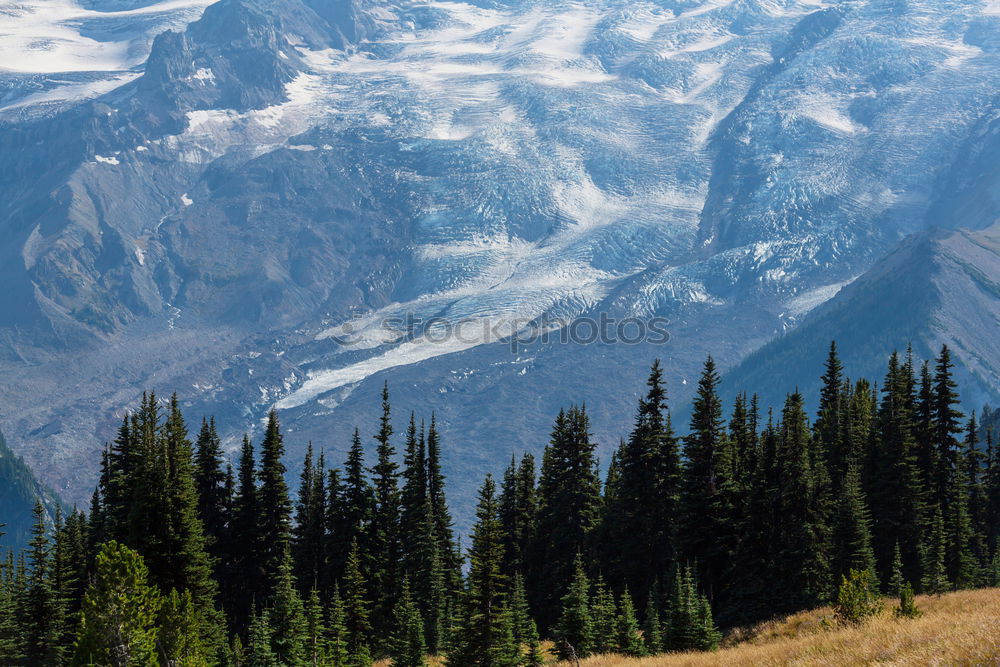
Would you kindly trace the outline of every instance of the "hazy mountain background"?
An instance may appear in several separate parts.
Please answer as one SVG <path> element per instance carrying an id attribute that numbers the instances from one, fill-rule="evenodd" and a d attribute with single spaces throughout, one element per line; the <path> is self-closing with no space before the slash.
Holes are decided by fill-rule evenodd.
<path id="1" fill-rule="evenodd" d="M 295 458 L 310 440 L 339 463 L 355 423 L 373 433 L 378 390 L 389 381 L 400 431 L 411 408 L 438 415 L 455 503 L 467 509 L 477 480 L 504 465 L 514 451 L 542 449 L 555 411 L 570 401 L 586 402 L 605 453 L 627 429 L 650 360 L 663 358 L 674 404 L 682 411 L 706 353 L 728 368 L 727 389 L 767 386 L 771 403 L 796 385 L 811 394 L 830 338 L 842 340 L 848 374 L 880 377 L 887 349 L 912 343 L 922 357 L 946 342 L 955 349 L 970 406 L 996 400 L 998 288 L 1000 5 L 996 0 L 663 0 L 659 2 L 363 2 L 312 0 L 25 1 L 0 10 L 0 400 L 0 426 L 41 479 L 71 502 L 84 503 L 95 483 L 100 447 L 144 389 L 178 392 L 189 418 L 215 413 L 230 444 L 277 406 Z M 433 343 L 420 326 L 401 339 L 379 325 L 390 317 L 509 326 L 535 318 L 572 319 L 601 316 L 670 319 L 668 344 L 533 344 L 518 351 L 474 337 Z"/>

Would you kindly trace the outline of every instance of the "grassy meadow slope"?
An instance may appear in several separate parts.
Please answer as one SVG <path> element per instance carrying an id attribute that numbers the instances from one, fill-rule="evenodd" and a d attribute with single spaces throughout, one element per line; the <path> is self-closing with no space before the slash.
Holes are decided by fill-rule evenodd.
<path id="1" fill-rule="evenodd" d="M 727 646 L 715 652 L 675 654 L 641 659 L 630 659 L 619 656 L 597 656 L 581 661 L 581 667 L 668 667 L 722 665 L 795 665 L 799 666 L 860 665 L 975 665 L 1000 664 L 1000 589 L 979 589 L 938 596 L 917 596 L 917 606 L 924 613 L 916 619 L 896 619 L 887 601 L 886 612 L 860 627 L 844 627 L 836 624 L 830 607 L 813 610 L 756 627 L 750 638 L 740 642 L 736 637 L 729 638 Z"/>

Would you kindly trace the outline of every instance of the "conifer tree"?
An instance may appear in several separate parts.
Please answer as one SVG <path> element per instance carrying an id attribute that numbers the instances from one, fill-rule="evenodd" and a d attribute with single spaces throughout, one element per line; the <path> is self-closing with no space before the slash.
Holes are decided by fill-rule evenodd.
<path id="1" fill-rule="evenodd" d="M 395 606 L 393 617 L 392 635 L 389 645 L 389 655 L 394 666 L 401 667 L 424 667 L 427 663 L 425 657 L 424 628 L 422 619 L 418 608 L 411 594 L 408 580 L 404 578 L 401 595 Z"/>
<path id="2" fill-rule="evenodd" d="M 667 402 L 662 369 L 658 360 L 653 365 L 648 378 L 646 395 L 640 400 L 632 432 L 617 457 L 616 479 L 609 482 L 606 494 L 609 498 L 605 521 L 608 527 L 605 542 L 615 546 L 605 564 L 605 571 L 620 585 L 627 585 L 639 599 L 645 599 L 655 579 L 665 576 L 678 557 L 674 522 L 662 518 L 677 516 L 679 503 L 680 455 L 667 412 Z"/>
<path id="3" fill-rule="evenodd" d="M 528 631 L 524 642 L 525 646 L 525 650 L 520 663 L 521 667 L 540 667 L 546 662 L 545 655 L 540 643 L 536 625 L 534 621 L 530 619 L 528 627 Z"/>
<path id="4" fill-rule="evenodd" d="M 877 591 L 877 584 L 871 570 L 851 570 L 847 575 L 843 575 L 834 604 L 835 615 L 840 621 L 854 624 L 858 624 L 875 615 L 882 609 L 882 604 Z"/>
<path id="5" fill-rule="evenodd" d="M 19 591 L 15 590 L 15 572 L 13 556 L 13 552 L 8 552 L 7 557 L 0 564 L 0 664 L 14 665 L 19 664 L 22 659 L 20 626 L 18 622 L 17 600 Z"/>
<path id="6" fill-rule="evenodd" d="M 919 473 L 921 486 L 924 493 L 924 509 L 926 510 L 932 505 L 931 498 L 937 491 L 938 460 L 938 452 L 935 442 L 935 433 L 934 418 L 935 412 L 933 383 L 929 363 L 925 361 L 921 366 L 917 397 L 915 403 L 914 427 L 915 459 Z"/>
<path id="7" fill-rule="evenodd" d="M 398 566 L 401 551 L 400 536 L 400 495 L 398 485 L 398 466 L 394 459 L 395 449 L 391 442 L 392 430 L 388 389 L 387 383 L 382 390 L 382 412 L 379 431 L 375 438 L 378 444 L 376 465 L 371 470 L 374 489 L 374 498 L 368 555 L 371 560 L 368 576 L 369 584 L 375 603 L 373 610 L 372 622 L 377 636 L 384 637 L 391 626 L 393 607 L 398 594 Z"/>
<path id="8" fill-rule="evenodd" d="M 676 651 L 699 650 L 714 650 L 721 636 L 715 626 L 708 600 L 698 592 L 692 568 L 688 565 L 675 571 L 674 584 L 668 608 L 668 632 L 665 638 L 665 646 L 670 650 Z"/>
<path id="9" fill-rule="evenodd" d="M 531 566 L 528 573 L 528 588 L 538 620 L 543 629 L 551 626 L 558 614 L 562 582 L 568 582 L 574 575 L 574 554 L 590 553 L 601 510 L 600 484 L 595 453 L 596 444 L 591 441 L 588 418 L 584 408 L 574 407 L 560 413 L 556 420 L 549 445 L 545 451 L 538 488 L 539 516 Z"/>
<path id="10" fill-rule="evenodd" d="M 498 516 L 495 483 L 488 474 L 480 490 L 476 513 L 476 523 L 473 528 L 468 556 L 469 560 L 469 572 L 462 602 L 460 622 L 454 634 L 447 658 L 448 665 L 494 667 L 498 656 L 504 652 L 508 630 L 513 643 L 513 627 L 503 627 L 510 624 L 510 616 L 501 619 L 503 595 L 506 580 L 500 569 L 503 556 L 503 537 Z"/>
<path id="11" fill-rule="evenodd" d="M 593 639 L 593 631 L 590 614 L 589 582 L 585 572 L 582 558 L 578 552 L 574 564 L 574 574 L 562 599 L 562 612 L 554 629 L 555 647 L 558 656 L 562 659 L 568 659 L 573 656 L 583 658 L 590 655 Z"/>
<path id="12" fill-rule="evenodd" d="M 439 544 L 438 553 L 444 568 L 451 576 L 451 593 L 457 593 L 460 584 L 457 576 L 461 563 L 461 556 L 454 543 L 453 522 L 446 498 L 445 481 L 441 466 L 441 439 L 437 428 L 435 416 L 432 414 L 427 436 L 427 472 L 428 498 L 431 508 L 434 524 L 434 534 Z"/>
<path id="13" fill-rule="evenodd" d="M 87 517 L 82 511 L 74 509 L 67 518 L 62 537 L 65 544 L 65 573 L 61 575 L 60 587 L 66 602 L 66 609 L 69 621 L 65 628 L 70 638 L 65 644 L 70 648 L 75 635 L 77 621 L 89 577 L 91 556 Z"/>
<path id="14" fill-rule="evenodd" d="M 366 584 L 362 571 L 361 558 L 356 538 L 352 543 L 348 557 L 344 577 L 344 624 L 346 631 L 350 667 L 361 667 L 366 660 L 370 662 L 369 638 L 372 630 L 370 622 L 370 604 L 367 597 Z"/>
<path id="15" fill-rule="evenodd" d="M 70 543 L 71 536 L 66 523 L 62 520 L 62 509 L 57 506 L 55 512 L 55 520 L 52 535 L 49 568 L 50 586 L 52 590 L 53 610 L 51 621 L 55 639 L 55 648 L 53 652 L 63 661 L 71 654 L 78 620 L 78 602 L 75 598 L 77 567 L 70 559 L 72 547 Z M 70 515 L 70 522 L 75 512 Z"/>
<path id="16" fill-rule="evenodd" d="M 115 541 L 106 542 L 96 557 L 94 578 L 84 597 L 79 634 L 74 653 L 73 665 L 109 665 L 113 667 L 132 667 L 157 664 L 157 630 L 156 621 L 160 606 L 159 592 L 149 583 L 149 573 L 141 556 L 136 552 Z"/>
<path id="17" fill-rule="evenodd" d="M 159 546 L 157 560 L 165 570 L 152 573 L 161 590 L 186 591 L 190 593 L 198 621 L 201 640 L 207 651 L 212 654 L 225 648 L 224 619 L 215 606 L 219 588 L 213 577 L 212 561 L 206 550 L 206 540 L 202 523 L 198 516 L 198 499 L 194 476 L 191 444 L 187 437 L 187 430 L 175 393 L 170 400 L 168 415 L 163 427 L 163 448 L 166 458 L 168 502 L 160 521 L 169 525 L 169 540 Z"/>
<path id="18" fill-rule="evenodd" d="M 842 403 L 843 368 L 838 355 L 836 341 L 831 342 L 822 380 L 819 409 L 815 425 L 815 434 L 834 483 L 838 485 L 841 479 L 845 474 L 848 461 L 843 440 L 844 432 L 842 422 L 845 407 Z"/>
<path id="19" fill-rule="evenodd" d="M 238 467 L 238 488 L 234 498 L 232 519 L 227 529 L 224 552 L 227 558 L 223 579 L 225 605 L 236 628 L 245 628 L 251 619 L 251 607 L 263 601 L 265 589 L 264 574 L 260 545 L 262 539 L 259 530 L 260 504 L 254 449 L 249 437 L 244 435 Z"/>
<path id="20" fill-rule="evenodd" d="M 709 587 L 710 596 L 726 570 L 735 549 L 737 531 L 735 521 L 735 481 L 733 477 L 733 454 L 725 427 L 722 404 L 716 390 L 720 380 L 712 357 L 707 357 L 693 404 L 689 434 L 684 440 L 684 463 L 682 473 L 680 508 L 682 527 L 680 541 L 687 556 L 697 560 L 702 579 Z"/>
<path id="21" fill-rule="evenodd" d="M 162 601 L 158 616 L 157 650 L 163 664 L 178 667 L 206 667 L 211 663 L 207 660 L 205 648 L 201 639 L 201 630 L 196 608 L 189 589 L 181 593 L 173 589 Z"/>
<path id="22" fill-rule="evenodd" d="M 130 504 L 136 493 L 135 485 L 139 477 L 140 469 L 145 452 L 141 440 L 139 414 L 125 414 L 116 438 L 107 450 L 99 493 L 104 510 L 101 514 L 100 536 L 106 540 L 124 540 L 128 537 L 130 517 Z M 144 395 L 140 409 L 140 414 L 145 417 L 147 422 L 151 419 L 156 424 L 156 402 L 155 395 Z"/>
<path id="23" fill-rule="evenodd" d="M 896 541 L 900 543 L 905 579 L 916 580 L 920 575 L 920 554 L 922 550 L 924 508 L 923 501 L 925 495 L 921 485 L 913 435 L 912 397 L 910 387 L 914 382 L 908 375 L 908 365 L 899 365 L 898 355 L 894 352 L 890 357 L 887 374 L 882 387 L 883 396 L 879 408 L 875 442 L 870 452 L 867 468 L 866 489 L 872 514 L 872 542 L 880 578 L 886 581 Z"/>
<path id="24" fill-rule="evenodd" d="M 510 609 L 506 606 L 502 606 L 497 614 L 496 627 L 491 648 L 483 663 L 496 667 L 519 667 L 522 661 L 521 649 L 514 637 L 513 624 Z"/>
<path id="25" fill-rule="evenodd" d="M 324 667 L 334 662 L 333 658 L 328 650 L 328 630 L 324 618 L 324 612 L 318 590 L 314 587 L 310 591 L 304 606 L 304 658 L 303 663 L 309 667 Z M 334 663 L 334 667 L 340 667 Z"/>
<path id="26" fill-rule="evenodd" d="M 746 394 L 742 393 L 736 397 L 731 417 L 729 423 L 729 436 L 732 443 L 733 451 L 732 469 L 734 478 L 742 488 L 744 492 L 748 490 L 753 472 L 756 468 L 759 455 L 759 442 L 757 430 L 757 422 L 758 418 L 756 403 L 757 399 L 755 395 L 749 404 Z"/>
<path id="27" fill-rule="evenodd" d="M 328 619 L 326 627 L 326 643 L 328 660 L 330 667 L 347 667 L 349 660 L 349 652 L 350 638 L 347 630 L 345 609 L 339 591 L 339 587 L 335 583 L 329 607 Z"/>
<path id="28" fill-rule="evenodd" d="M 787 397 L 783 413 L 776 460 L 778 497 L 776 513 L 780 520 L 775 536 L 776 542 L 775 567 L 784 574 L 780 598 L 790 611 L 815 604 L 828 596 L 832 587 L 829 560 L 829 545 L 826 540 L 827 530 L 821 508 L 817 507 L 814 465 L 823 465 L 811 459 L 810 435 L 801 394 L 793 393 Z"/>
<path id="29" fill-rule="evenodd" d="M 356 539 L 360 544 L 367 534 L 374 502 L 372 489 L 368 480 L 364 460 L 364 452 L 359 431 L 355 428 L 344 469 L 344 477 L 341 493 L 331 484 L 328 488 L 328 498 L 331 509 L 331 514 L 329 531 L 331 538 L 329 553 L 331 580 L 338 580 L 344 574 L 350 547 Z"/>
<path id="30" fill-rule="evenodd" d="M 889 581 L 889 594 L 899 596 L 904 582 L 902 560 L 901 553 L 898 542 L 895 547 L 891 571 L 891 577 Z"/>
<path id="31" fill-rule="evenodd" d="M 104 494 L 106 539 L 119 539 L 142 553 L 154 582 L 158 585 L 169 582 L 160 581 L 161 572 L 165 577 L 172 554 L 166 547 L 173 539 L 171 526 L 162 520 L 170 510 L 172 487 L 167 481 L 170 476 L 170 466 L 160 411 L 159 401 L 155 394 L 144 395 L 138 410 L 131 415 L 128 435 L 134 455 L 134 470 L 126 474 L 121 481 L 122 492 L 128 496 L 120 500 L 114 498 L 110 491 Z M 124 525 L 116 526 L 115 515 L 125 515 Z M 117 475 L 112 453 L 109 460 L 112 467 L 111 480 Z M 171 435 L 177 429 L 170 429 Z"/>
<path id="32" fill-rule="evenodd" d="M 647 651 L 638 624 L 633 603 L 627 587 L 620 598 L 619 611 L 616 621 L 617 647 L 619 653 L 629 656 L 636 657 L 646 655 Z"/>
<path id="33" fill-rule="evenodd" d="M 510 613 L 514 640 L 518 645 L 529 644 L 533 632 L 537 640 L 537 631 L 530 613 L 522 575 L 516 572 L 512 578 L 506 606 Z"/>
<path id="34" fill-rule="evenodd" d="M 660 609 L 651 589 L 646 606 L 645 617 L 643 627 L 643 638 L 648 652 L 653 655 L 660 653 L 664 650 L 662 627 L 662 622 Z"/>
<path id="35" fill-rule="evenodd" d="M 590 605 L 591 633 L 591 651 L 596 654 L 608 653 L 616 650 L 618 644 L 617 607 L 613 595 L 601 577 L 595 583 Z"/>
<path id="36" fill-rule="evenodd" d="M 228 519 L 228 507 L 230 499 L 226 486 L 226 474 L 223 465 L 223 453 L 214 418 L 207 420 L 203 419 L 195 448 L 195 462 L 194 475 L 198 504 L 198 515 L 203 525 L 206 538 L 206 545 L 211 555 L 218 559 L 222 557 L 221 548 Z"/>
<path id="37" fill-rule="evenodd" d="M 320 585 L 322 578 L 326 576 L 326 561 L 325 556 L 327 515 L 326 476 L 324 458 L 322 454 L 314 467 L 312 443 L 309 443 L 303 465 L 298 496 L 296 503 L 296 518 L 292 532 L 293 538 L 295 573 L 300 589 L 307 590 Z"/>
<path id="38" fill-rule="evenodd" d="M 426 579 L 432 545 L 427 543 L 428 533 L 427 518 L 432 515 L 428 497 L 426 450 L 426 444 L 422 425 L 418 438 L 415 416 L 411 413 L 405 441 L 402 476 L 403 483 L 400 492 L 399 538 L 401 549 L 401 562 L 405 577 Z"/>
<path id="39" fill-rule="evenodd" d="M 528 570 L 529 564 L 531 543 L 534 537 L 534 529 L 537 513 L 534 457 L 529 453 L 524 453 L 519 465 L 512 454 L 511 463 L 504 475 L 499 502 L 501 522 L 505 536 L 505 552 L 503 568 L 505 572 L 524 572 Z"/>
<path id="40" fill-rule="evenodd" d="M 748 625 L 778 613 L 785 603 L 780 598 L 780 593 L 767 581 L 783 544 L 780 534 L 784 526 L 778 511 L 782 498 L 779 485 L 780 469 L 777 458 L 779 436 L 773 421 L 773 415 L 769 412 L 766 426 L 761 434 L 756 466 L 751 474 L 746 503 L 747 509 L 739 523 L 742 538 L 738 543 L 731 570 L 740 576 L 731 577 L 724 617 L 728 625 Z M 668 648 L 667 639 L 664 637 L 664 648 Z"/>
<path id="41" fill-rule="evenodd" d="M 946 533 L 946 550 L 945 563 L 948 579 L 956 589 L 971 588 L 979 579 L 979 566 L 973 552 L 974 531 L 968 505 L 968 492 L 964 476 L 957 470 L 950 478 L 949 494 L 946 499 L 945 529 Z"/>
<path id="42" fill-rule="evenodd" d="M 285 479 L 286 467 L 282 461 L 284 453 L 284 443 L 276 411 L 271 409 L 262 445 L 259 476 L 260 486 L 258 491 L 260 538 L 259 546 L 261 562 L 267 574 L 266 590 L 270 595 L 277 582 L 275 578 L 279 573 L 286 550 L 290 544 L 292 506 Z"/>
<path id="43" fill-rule="evenodd" d="M 948 346 L 944 344 L 936 360 L 933 380 L 932 413 L 934 435 L 933 439 L 937 454 L 936 487 L 938 497 L 947 498 L 950 491 L 952 477 L 958 468 L 957 451 L 957 442 L 954 436 L 961 432 L 962 413 L 956 407 L 959 402 L 957 387 L 952 374 L 954 366 Z"/>
<path id="44" fill-rule="evenodd" d="M 866 570 L 874 573 L 876 569 L 874 556 L 871 546 L 870 519 L 861 484 L 860 473 L 856 464 L 849 461 L 840 489 L 833 532 L 833 575 L 837 580 L 852 570 Z"/>
<path id="45" fill-rule="evenodd" d="M 433 655 L 439 654 L 446 644 L 449 621 L 448 617 L 452 599 L 448 586 L 448 573 L 445 569 L 444 560 L 440 554 L 438 541 L 434 532 L 434 517 L 429 514 L 426 518 L 426 541 L 431 547 L 429 569 L 426 575 L 427 582 L 421 588 L 425 596 L 423 602 L 425 618 L 425 640 L 428 652 Z"/>
<path id="46" fill-rule="evenodd" d="M 61 610 L 56 592 L 53 588 L 51 546 L 45 521 L 45 509 L 37 499 L 33 509 L 34 523 L 28 549 L 29 576 L 19 616 L 24 635 L 24 665 L 29 667 L 59 664 L 62 660 L 61 643 Z"/>
<path id="47" fill-rule="evenodd" d="M 303 603 L 297 591 L 292 571 L 292 561 L 290 548 L 286 543 L 285 552 L 277 571 L 272 577 L 275 582 L 272 606 L 270 610 L 270 622 L 273 632 L 271 644 L 273 654 L 279 663 L 288 667 L 298 667 L 305 665 L 306 647 L 306 627 Z"/>
<path id="48" fill-rule="evenodd" d="M 947 576 L 947 541 L 943 516 L 940 507 L 935 510 L 930 528 L 928 543 L 924 555 L 922 588 L 925 593 L 938 595 L 951 588 Z"/>
<path id="49" fill-rule="evenodd" d="M 273 630 L 270 624 L 268 612 L 265 610 L 259 613 L 252 612 L 252 619 L 248 632 L 248 640 L 245 667 L 283 667 L 272 651 Z"/>
<path id="50" fill-rule="evenodd" d="M 916 607 L 913 589 L 910 583 L 906 582 L 900 587 L 900 591 L 898 596 L 900 601 L 899 605 L 895 610 L 896 617 L 911 618 L 918 617 L 921 613 Z"/>
<path id="51" fill-rule="evenodd" d="M 976 585 L 982 582 L 982 574 L 989 560 L 989 551 L 987 543 L 988 528 L 990 520 L 988 513 L 988 501 L 984 476 L 986 454 L 979 447 L 979 425 L 974 411 L 967 424 L 961 464 L 961 473 L 967 492 L 966 504 L 971 524 L 970 529 L 969 550 L 977 572 Z"/>

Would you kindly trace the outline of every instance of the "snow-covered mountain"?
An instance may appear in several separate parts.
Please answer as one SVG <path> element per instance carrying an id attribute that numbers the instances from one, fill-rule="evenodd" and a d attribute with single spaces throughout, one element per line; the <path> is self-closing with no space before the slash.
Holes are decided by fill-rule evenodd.
<path id="1" fill-rule="evenodd" d="M 1000 61 L 1000 5 L 994 0 L 749 0 L 392 2 L 349 0 L 239 0 L 30 2 L 0 10 L 0 282 L 0 412 L 3 425 L 47 481 L 79 500 L 92 485 L 97 450 L 119 412 L 145 388 L 177 391 L 195 415 L 214 412 L 234 437 L 275 405 L 299 454 L 309 438 L 340 456 L 354 423 L 371 426 L 377 390 L 389 380 L 401 422 L 410 409 L 435 410 L 446 432 L 446 459 L 461 503 L 479 477 L 522 449 L 540 449 L 552 414 L 566 401 L 587 401 L 598 437 L 608 446 L 622 433 L 651 358 L 664 357 L 675 397 L 682 402 L 705 354 L 732 365 L 798 321 L 872 266 L 905 236 L 932 226 L 987 227 L 997 215 L 996 120 Z M 669 318 L 670 342 L 625 344 L 536 342 L 513 352 L 500 337 L 534 323 L 602 317 Z"/>

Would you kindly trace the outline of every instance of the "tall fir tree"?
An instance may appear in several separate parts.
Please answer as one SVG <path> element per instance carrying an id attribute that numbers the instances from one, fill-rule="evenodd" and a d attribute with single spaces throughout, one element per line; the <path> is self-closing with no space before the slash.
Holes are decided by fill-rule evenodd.
<path id="1" fill-rule="evenodd" d="M 722 575 L 727 571 L 736 546 L 738 530 L 736 525 L 737 497 L 737 483 L 734 477 L 734 454 L 725 425 L 722 403 L 716 391 L 720 380 L 712 357 L 707 357 L 693 403 L 689 434 L 684 440 L 684 460 L 681 483 L 680 514 L 682 524 L 680 543 L 687 558 L 697 561 L 701 579 L 707 586 L 709 597 L 713 597 L 717 586 L 721 589 Z"/>
<path id="2" fill-rule="evenodd" d="M 783 572 L 781 600 L 788 610 L 797 609 L 824 601 L 832 590 L 832 579 L 830 573 L 828 530 L 822 508 L 818 506 L 815 466 L 824 464 L 814 460 L 811 455 L 810 432 L 801 394 L 796 392 L 787 397 L 783 410 L 776 455 L 776 477 L 778 496 L 775 511 L 780 520 L 775 532 L 776 548 L 774 567 Z"/>
<path id="3" fill-rule="evenodd" d="M 330 574 L 329 580 L 337 581 L 344 573 L 351 545 L 356 540 L 361 541 L 366 539 L 374 503 L 373 492 L 367 476 L 364 458 L 364 451 L 359 431 L 355 428 L 345 465 L 343 483 L 335 487 L 331 482 L 328 486 L 328 502 L 330 506 L 330 514 L 328 531 L 330 536 L 328 554 Z"/>
<path id="4" fill-rule="evenodd" d="M 497 659 L 499 653 L 503 655 L 507 638 L 504 623 L 510 623 L 510 618 L 504 619 L 502 615 L 506 578 L 501 571 L 503 552 L 503 536 L 499 520 L 495 484 L 488 474 L 479 492 L 475 524 L 472 531 L 470 548 L 468 553 L 469 569 L 465 591 L 462 599 L 460 620 L 447 655 L 447 664 L 464 667 L 497 667 L 504 662 Z M 508 627 L 512 642 L 513 629 Z"/>
<path id="5" fill-rule="evenodd" d="M 304 605 L 296 587 L 293 571 L 293 563 L 290 548 L 286 543 L 285 551 L 277 571 L 272 577 L 275 582 L 270 611 L 270 623 L 273 630 L 271 642 L 272 651 L 279 664 L 289 667 L 303 667 L 306 663 L 306 622 Z"/>
<path id="6" fill-rule="evenodd" d="M 218 585 L 213 577 L 212 561 L 207 551 L 203 525 L 198 515 L 198 496 L 195 482 L 192 447 L 175 393 L 170 400 L 168 416 L 163 426 L 164 447 L 167 463 L 169 496 L 164 518 L 169 525 L 171 540 L 162 546 L 167 558 L 161 560 L 166 563 L 166 571 L 153 575 L 162 590 L 176 590 L 190 593 L 199 627 L 200 638 L 207 652 L 214 655 L 223 650 L 225 643 L 224 631 L 225 619 L 217 608 Z"/>
<path id="7" fill-rule="evenodd" d="M 838 582 L 852 571 L 870 571 L 874 577 L 877 570 L 871 543 L 870 516 L 861 483 L 860 472 L 856 463 L 848 462 L 845 474 L 841 483 L 833 527 L 833 547 L 832 568 L 833 580 Z"/>
<path id="8" fill-rule="evenodd" d="M 953 377 L 954 363 L 951 358 L 951 352 L 947 345 L 943 345 L 936 360 L 932 391 L 932 418 L 933 440 L 936 452 L 937 464 L 935 475 L 936 492 L 938 497 L 946 499 L 949 495 L 952 479 L 958 468 L 958 443 L 954 436 L 961 432 L 961 422 L 963 415 L 957 408 L 959 401 L 956 382 Z"/>
<path id="9" fill-rule="evenodd" d="M 217 560 L 221 560 L 223 556 L 221 549 L 224 540 L 231 498 L 227 486 L 227 479 L 221 442 L 213 417 L 207 420 L 203 419 L 195 447 L 194 464 L 194 476 L 196 492 L 198 500 L 198 515 L 203 525 L 206 538 L 206 546 L 212 556 Z"/>
<path id="10" fill-rule="evenodd" d="M 292 506 L 285 477 L 286 467 L 283 462 L 284 450 L 284 441 L 276 411 L 272 409 L 269 413 L 264 437 L 261 446 L 260 468 L 259 473 L 260 487 L 258 491 L 260 538 L 259 546 L 260 558 L 266 573 L 266 591 L 269 596 L 277 584 L 277 576 L 282 564 L 286 550 L 291 543 L 291 528 Z"/>
<path id="11" fill-rule="evenodd" d="M 909 372 L 910 364 L 901 365 L 895 352 L 890 356 L 887 374 L 882 386 L 882 399 L 878 409 L 877 424 L 868 457 L 865 485 L 872 516 L 872 542 L 878 568 L 878 578 L 886 582 L 895 545 L 898 541 L 901 549 L 906 580 L 920 580 L 920 556 L 922 549 L 924 508 L 923 503 L 925 495 L 921 483 L 913 435 L 913 413 L 915 402 L 911 387 L 915 384 Z"/>
<path id="12" fill-rule="evenodd" d="M 844 432 L 842 421 L 844 409 L 848 406 L 843 405 L 843 367 L 838 354 L 836 343 L 834 340 L 830 345 L 822 381 L 818 414 L 814 427 L 816 439 L 823 454 L 831 477 L 835 485 L 839 485 L 840 481 L 846 473 L 848 462 L 848 455 L 843 438 Z"/>
<path id="13" fill-rule="evenodd" d="M 341 667 L 335 663 L 328 644 L 329 636 L 324 614 L 324 609 L 317 589 L 312 587 L 304 604 L 304 663 L 310 667 Z"/>
<path id="14" fill-rule="evenodd" d="M 265 591 L 264 567 L 260 547 L 262 539 L 260 532 L 260 499 L 257 484 L 257 471 L 253 446 L 248 436 L 244 436 L 238 465 L 238 486 L 233 502 L 232 517 L 225 534 L 225 546 L 226 562 L 222 576 L 224 606 L 227 610 L 234 626 L 239 629 L 246 628 L 251 619 L 252 606 L 263 603 Z"/>
<path id="15" fill-rule="evenodd" d="M 640 401 L 631 435 L 621 449 L 616 461 L 616 478 L 610 479 L 605 493 L 609 498 L 604 522 L 608 525 L 604 543 L 614 546 L 604 563 L 604 568 L 616 588 L 627 586 L 640 599 L 645 599 L 654 581 L 665 576 L 678 557 L 674 522 L 661 519 L 678 516 L 681 466 L 677 440 L 674 436 L 667 410 L 667 401 L 662 369 L 658 360 L 653 365 L 647 381 L 647 393 Z"/>
<path id="16" fill-rule="evenodd" d="M 427 475 L 428 495 L 434 526 L 434 534 L 438 544 L 437 552 L 444 570 L 447 574 L 449 591 L 449 595 L 457 595 L 461 587 L 461 571 L 462 559 L 460 551 L 456 545 L 452 517 L 446 497 L 445 477 L 442 471 L 442 448 L 441 437 L 437 427 L 436 416 L 432 413 L 427 435 Z"/>
<path id="17" fill-rule="evenodd" d="M 300 591 L 304 592 L 320 585 L 326 574 L 326 562 L 327 494 L 325 462 L 322 452 L 314 465 L 312 444 L 309 442 L 303 464 L 298 495 L 295 505 L 295 520 L 292 532 L 292 540 L 296 577 Z"/>
<path id="18" fill-rule="evenodd" d="M 571 407 L 568 411 L 561 411 L 555 423 L 549 444 L 545 451 L 538 488 L 538 519 L 531 566 L 526 574 L 529 595 L 533 595 L 533 607 L 542 630 L 549 628 L 559 614 L 562 585 L 571 579 L 575 570 L 574 555 L 593 553 L 593 542 L 600 519 L 602 504 L 597 460 L 595 454 L 596 444 L 591 439 L 588 417 L 584 408 Z"/>
<path id="19" fill-rule="evenodd" d="M 391 440 L 393 432 L 387 383 L 382 390 L 382 411 L 379 430 L 375 437 L 377 444 L 377 461 L 371 472 L 374 490 L 374 502 L 368 549 L 369 565 L 368 578 L 375 605 L 373 611 L 372 621 L 377 637 L 385 638 L 392 624 L 392 613 L 399 591 L 398 568 L 401 554 L 400 531 L 400 493 L 398 485 L 398 465 L 395 460 L 396 452 Z"/>
<path id="20" fill-rule="evenodd" d="M 61 636 L 63 616 L 58 593 L 53 586 L 53 569 L 52 547 L 45 518 L 46 512 L 40 501 L 36 500 L 33 510 L 34 521 L 27 554 L 29 573 L 19 615 L 23 636 L 24 666 L 29 667 L 41 667 L 60 664 L 62 660 Z"/>
<path id="21" fill-rule="evenodd" d="M 372 629 L 370 617 L 371 613 L 371 606 L 363 573 L 360 551 L 356 538 L 352 543 L 347 560 L 344 577 L 344 592 L 343 605 L 349 662 L 352 667 L 360 667 L 360 663 L 369 662 L 371 658 L 370 647 Z"/>
<path id="22" fill-rule="evenodd" d="M 531 545 L 535 535 L 535 522 L 537 518 L 536 479 L 534 457 L 529 453 L 525 453 L 518 464 L 513 454 L 509 467 L 505 472 L 499 502 L 500 518 L 505 537 L 504 561 L 503 568 L 505 572 L 524 572 L 528 570 Z"/>

